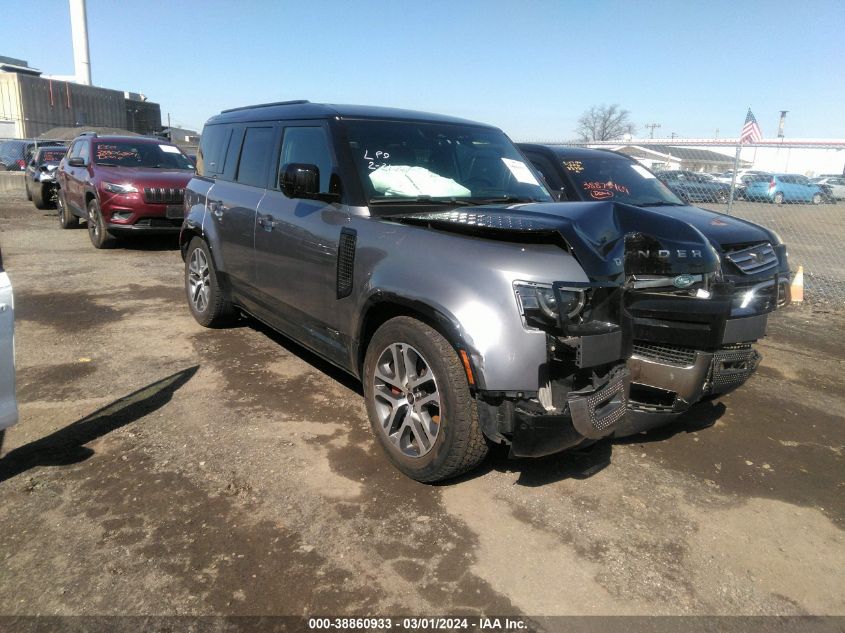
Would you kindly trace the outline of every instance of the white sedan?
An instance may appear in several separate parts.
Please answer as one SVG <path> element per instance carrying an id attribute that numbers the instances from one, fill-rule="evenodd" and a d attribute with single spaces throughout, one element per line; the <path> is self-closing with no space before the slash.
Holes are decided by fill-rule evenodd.
<path id="1" fill-rule="evenodd" d="M 2 256 L 0 253 L 0 448 L 2 448 L 2 443 L 6 428 L 15 424 L 18 420 L 18 410 L 16 396 L 14 341 L 14 301 L 12 287 L 10 280 L 2 265 Z"/>

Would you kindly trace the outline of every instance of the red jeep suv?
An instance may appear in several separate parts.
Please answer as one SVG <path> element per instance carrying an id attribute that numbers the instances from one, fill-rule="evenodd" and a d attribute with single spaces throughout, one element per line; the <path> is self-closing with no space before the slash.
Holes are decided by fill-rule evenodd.
<path id="1" fill-rule="evenodd" d="M 58 199 L 60 227 L 68 228 L 77 224 L 79 219 L 86 220 L 90 239 L 96 248 L 110 247 L 118 236 L 158 233 L 178 233 L 182 224 L 184 188 L 193 175 L 194 166 L 176 145 L 151 137 L 111 136 L 99 136 L 95 134 L 83 134 L 75 139 L 58 169 L 59 194 Z"/>

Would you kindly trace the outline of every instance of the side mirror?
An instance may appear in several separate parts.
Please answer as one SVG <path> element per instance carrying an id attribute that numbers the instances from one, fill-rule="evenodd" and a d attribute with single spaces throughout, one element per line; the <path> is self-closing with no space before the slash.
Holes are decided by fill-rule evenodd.
<path id="1" fill-rule="evenodd" d="M 319 168 L 315 164 L 295 163 L 289 163 L 282 166 L 279 178 L 279 185 L 284 194 L 290 198 L 299 198 L 312 197 L 319 194 L 320 184 Z"/>
<path id="2" fill-rule="evenodd" d="M 74 167 L 81 167 L 85 166 L 85 160 L 80 157 L 74 157 L 68 159 L 67 164 Z"/>

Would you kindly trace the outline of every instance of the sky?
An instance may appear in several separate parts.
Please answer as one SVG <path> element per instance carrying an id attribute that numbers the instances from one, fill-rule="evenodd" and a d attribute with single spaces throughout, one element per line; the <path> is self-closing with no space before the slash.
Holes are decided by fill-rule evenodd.
<path id="1" fill-rule="evenodd" d="M 94 85 L 141 93 L 161 105 L 163 122 L 193 129 L 224 108 L 291 99 L 399 107 L 452 115 L 496 125 L 516 140 L 566 140 L 575 138 L 576 121 L 590 106 L 615 103 L 629 111 L 641 138 L 650 135 L 644 124 L 659 123 L 653 137 L 737 137 L 750 106 L 765 137 L 776 137 L 779 112 L 787 109 L 786 138 L 845 138 L 845 3 L 840 0 L 695 1 L 471 0 L 288 1 L 146 0 L 139 2 L 87 0 L 92 76 Z M 0 9 L 0 54 L 23 59 L 46 74 L 73 75 L 73 60 L 67 0 L 40 0 L 37 11 Z"/>

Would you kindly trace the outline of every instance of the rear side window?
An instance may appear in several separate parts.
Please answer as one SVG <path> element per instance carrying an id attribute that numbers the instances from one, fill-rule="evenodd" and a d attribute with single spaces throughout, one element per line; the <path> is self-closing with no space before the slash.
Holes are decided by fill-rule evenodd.
<path id="1" fill-rule="evenodd" d="M 232 130 L 230 126 L 218 125 L 205 126 L 202 134 L 197 155 L 197 163 L 196 167 L 198 175 L 215 175 L 223 172 L 225 156 Z"/>
<path id="2" fill-rule="evenodd" d="M 267 178 L 267 168 L 273 144 L 273 127 L 248 127 L 245 131 L 236 180 L 240 183 L 260 187 L 266 186 Z"/>
<path id="3" fill-rule="evenodd" d="M 286 164 L 295 163 L 312 164 L 318 166 L 320 178 L 320 193 L 330 193 L 330 180 L 333 169 L 332 155 L 324 128 L 315 126 L 316 127 L 289 127 L 285 129 L 279 166 L 280 174 Z M 278 185 L 279 177 L 274 184 Z"/>

